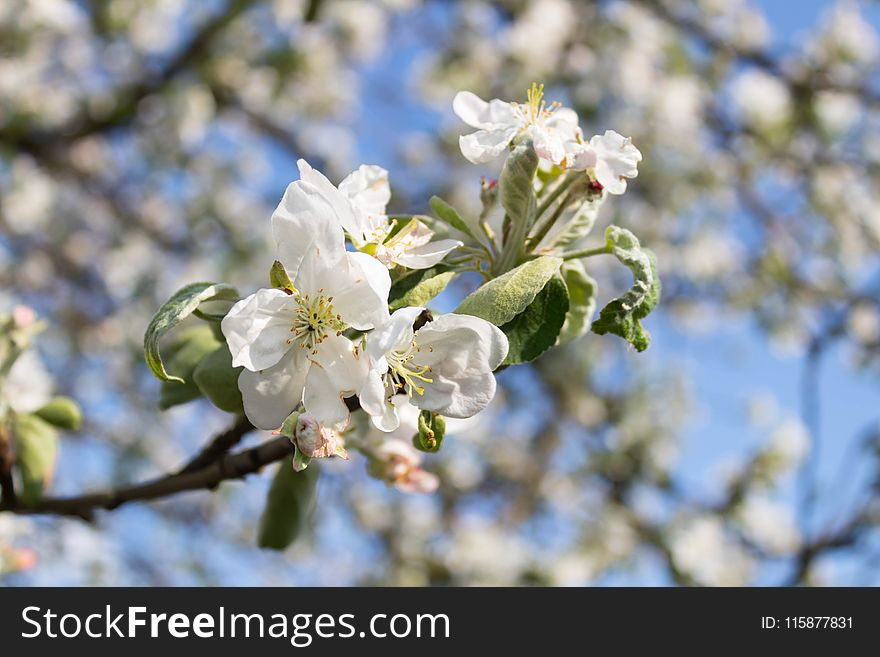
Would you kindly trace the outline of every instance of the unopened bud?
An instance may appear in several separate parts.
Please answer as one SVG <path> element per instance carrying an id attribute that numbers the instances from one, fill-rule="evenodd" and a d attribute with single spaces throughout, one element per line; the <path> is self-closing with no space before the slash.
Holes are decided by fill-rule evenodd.
<path id="1" fill-rule="evenodd" d="M 481 177 L 481 187 L 480 196 L 484 211 L 483 209 L 484 214 L 488 213 L 497 204 L 499 188 L 497 179 L 488 179 L 485 177 Z"/>
<path id="2" fill-rule="evenodd" d="M 16 327 L 21 328 L 25 328 L 33 325 L 36 321 L 36 313 L 32 308 L 22 305 L 17 305 L 12 312 L 13 321 Z"/>
<path id="3" fill-rule="evenodd" d="M 308 413 L 301 413 L 297 419 L 294 435 L 294 442 L 298 449 L 307 457 L 314 458 L 328 457 L 334 455 L 337 451 L 338 437 L 335 431 L 324 426 L 312 415 Z"/>
<path id="4" fill-rule="evenodd" d="M 436 490 L 439 484 L 437 476 L 421 468 L 421 455 L 411 446 L 402 440 L 394 439 L 387 439 L 375 451 L 369 467 L 369 471 L 371 475 L 383 480 L 405 492 L 432 492 Z"/>

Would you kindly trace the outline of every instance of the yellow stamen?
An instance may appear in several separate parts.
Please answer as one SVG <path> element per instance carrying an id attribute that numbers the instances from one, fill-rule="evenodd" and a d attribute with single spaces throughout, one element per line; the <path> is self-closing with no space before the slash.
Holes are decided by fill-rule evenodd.
<path id="1" fill-rule="evenodd" d="M 533 82 L 530 89 L 527 92 L 528 103 L 532 120 L 536 120 L 544 111 L 546 103 L 543 101 L 544 89 L 544 85 L 542 82 L 539 86 L 537 83 Z"/>

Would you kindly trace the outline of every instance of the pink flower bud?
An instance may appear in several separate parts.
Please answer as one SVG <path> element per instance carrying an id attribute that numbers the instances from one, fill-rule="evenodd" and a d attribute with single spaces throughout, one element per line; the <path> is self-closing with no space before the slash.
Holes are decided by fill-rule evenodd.
<path id="1" fill-rule="evenodd" d="M 439 478 L 434 474 L 419 468 L 414 468 L 407 473 L 407 476 L 395 483 L 397 488 L 405 492 L 424 493 L 430 493 L 436 491 L 439 486 Z"/>
<path id="2" fill-rule="evenodd" d="M 435 491 L 439 485 L 439 480 L 437 476 L 420 468 L 422 458 L 420 453 L 413 448 L 410 444 L 398 439 L 386 439 L 374 452 L 374 466 L 373 471 L 375 475 L 391 484 L 403 492 L 422 492 L 429 493 Z"/>
<path id="3" fill-rule="evenodd" d="M 303 413 L 298 416 L 294 436 L 294 441 L 298 449 L 307 457 L 314 458 L 329 457 L 337 453 L 338 443 L 338 437 L 335 431 L 324 426 L 312 414 Z"/>
<path id="4" fill-rule="evenodd" d="M 36 314 L 34 310 L 27 306 L 21 305 L 16 305 L 12 312 L 13 323 L 20 328 L 25 328 L 34 324 L 36 320 Z"/>

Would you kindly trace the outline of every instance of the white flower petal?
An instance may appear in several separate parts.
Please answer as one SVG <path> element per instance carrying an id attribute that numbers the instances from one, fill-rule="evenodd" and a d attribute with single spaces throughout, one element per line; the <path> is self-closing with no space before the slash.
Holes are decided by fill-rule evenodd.
<path id="1" fill-rule="evenodd" d="M 381 431 L 388 433 L 396 431 L 400 426 L 399 408 L 405 406 L 409 406 L 409 400 L 407 395 L 395 395 L 383 405 L 382 414 L 371 415 L 371 420 L 374 426 Z"/>
<path id="2" fill-rule="evenodd" d="M 447 239 L 442 239 L 420 246 L 412 247 L 404 250 L 404 252 L 394 258 L 394 261 L 399 264 L 412 269 L 424 269 L 432 267 L 439 262 L 451 251 L 463 245 L 462 241 Z"/>
<path id="3" fill-rule="evenodd" d="M 482 129 L 468 135 L 464 135 L 459 138 L 459 144 L 463 156 L 471 162 L 477 164 L 486 163 L 499 156 L 508 146 L 518 131 L 518 127 L 503 127 L 490 130 Z"/>
<path id="4" fill-rule="evenodd" d="M 337 391 L 337 395 L 348 396 L 353 396 L 364 386 L 369 370 L 369 365 L 366 358 L 357 352 L 353 344 L 348 338 L 331 334 L 315 348 L 316 354 L 309 354 L 308 358 L 315 364 L 319 365 L 325 372 Z"/>
<path id="5" fill-rule="evenodd" d="M 326 370 L 314 361 L 309 368 L 305 383 L 304 397 L 303 401 L 305 409 L 325 425 L 330 426 L 342 425 L 348 422 L 349 412 L 343 400 L 342 395 Z"/>
<path id="6" fill-rule="evenodd" d="M 433 321 L 428 323 L 417 332 L 416 340 L 422 349 L 420 362 L 450 374 L 463 370 L 493 371 L 503 362 L 509 347 L 507 338 L 503 332 L 491 323 L 476 317 L 451 313 L 439 316 Z M 431 350 L 425 353 L 430 346 Z"/>
<path id="7" fill-rule="evenodd" d="M 345 257 L 344 235 L 341 223 L 333 207 L 320 190 L 310 183 L 300 180 L 289 185 L 281 201 L 272 216 L 272 229 L 278 248 L 278 256 L 294 279 L 304 259 L 313 257 L 322 258 L 329 267 Z"/>
<path id="8" fill-rule="evenodd" d="M 345 196 L 357 207 L 368 213 L 376 215 L 384 215 L 387 205 L 390 200 L 391 194 L 388 178 L 388 171 L 381 167 L 374 165 L 362 165 L 348 176 L 339 184 L 339 191 Z"/>
<path id="9" fill-rule="evenodd" d="M 626 138 L 612 130 L 608 130 L 601 136 L 593 136 L 590 141 L 590 146 L 596 153 L 598 160 L 595 168 L 596 180 L 612 194 L 622 194 L 626 189 L 627 184 L 624 178 L 635 178 L 638 174 L 637 164 L 643 159 L 640 151 L 632 144 L 630 139 Z"/>
<path id="10" fill-rule="evenodd" d="M 564 135 L 573 138 L 579 129 L 579 119 L 577 114 L 573 109 L 565 107 L 558 107 L 547 119 L 545 123 L 548 127 L 552 127 Z"/>
<path id="11" fill-rule="evenodd" d="M 266 430 L 277 429 L 302 400 L 304 384 L 309 367 L 303 350 L 297 349 L 292 351 L 275 366 L 259 372 L 252 372 L 246 369 L 241 372 L 238 382 L 238 387 L 241 392 L 246 416 L 258 428 Z"/>
<path id="12" fill-rule="evenodd" d="M 366 353 L 373 361 L 377 361 L 393 350 L 409 346 L 413 338 L 413 324 L 424 309 L 420 307 L 406 307 L 397 310 L 391 315 L 389 321 L 378 327 L 368 335 L 366 346 Z"/>
<path id="13" fill-rule="evenodd" d="M 387 367 L 381 370 L 371 369 L 358 396 L 361 407 L 366 413 L 372 417 L 382 416 L 385 412 L 386 400 L 386 389 L 383 382 L 383 375 Z"/>
<path id="14" fill-rule="evenodd" d="M 555 164 L 561 163 L 565 158 L 565 148 L 563 140 L 559 134 L 552 130 L 536 128 L 532 130 L 532 134 L 535 150 L 539 157 Z"/>
<path id="15" fill-rule="evenodd" d="M 332 209 L 332 215 L 343 228 L 351 234 L 358 234 L 369 228 L 364 222 L 365 218 L 362 213 L 356 212 L 350 198 L 333 184 L 319 171 L 310 166 L 306 160 L 300 159 L 297 163 L 300 172 L 301 180 L 315 188 Z"/>
<path id="16" fill-rule="evenodd" d="M 411 399 L 412 403 L 422 409 L 437 412 L 447 417 L 454 418 L 466 418 L 471 417 L 485 408 L 493 399 L 496 388 L 495 376 L 489 372 L 483 373 L 472 373 L 465 377 L 452 379 L 435 373 L 433 383 L 424 383 L 424 391 L 422 395 L 414 395 Z"/>
<path id="17" fill-rule="evenodd" d="M 616 175 L 614 170 L 608 162 L 604 159 L 599 159 L 594 169 L 596 180 L 611 194 L 619 195 L 624 193 L 627 188 L 627 181 Z"/>
<path id="18" fill-rule="evenodd" d="M 342 316 L 344 321 L 359 330 L 368 330 L 388 320 L 387 304 L 391 283 L 387 267 L 366 253 L 348 253 L 346 265 L 335 273 L 335 280 L 328 281 L 326 289 L 334 298 L 334 306 Z"/>
<path id="19" fill-rule="evenodd" d="M 567 143 L 566 164 L 567 168 L 579 171 L 583 171 L 595 167 L 598 161 L 596 153 L 588 144 L 582 143 Z"/>
<path id="20" fill-rule="evenodd" d="M 288 340 L 291 336 L 290 329 L 293 322 L 293 299 L 283 291 L 276 289 L 262 289 L 235 304 L 221 322 L 221 328 L 232 355 L 232 363 L 234 367 L 243 366 L 250 371 L 257 371 L 274 366 L 290 348 Z"/>
<path id="21" fill-rule="evenodd" d="M 487 129 L 504 125 L 509 127 L 515 124 L 516 120 L 513 109 L 510 103 L 496 99 L 486 102 L 470 91 L 461 91 L 453 98 L 453 111 L 467 124 L 476 128 Z"/>

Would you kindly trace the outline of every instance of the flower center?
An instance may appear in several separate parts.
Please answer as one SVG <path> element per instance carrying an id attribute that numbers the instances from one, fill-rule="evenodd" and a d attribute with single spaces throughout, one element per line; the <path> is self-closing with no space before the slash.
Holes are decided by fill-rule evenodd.
<path id="1" fill-rule="evenodd" d="M 411 220 L 390 237 L 396 226 L 392 223 L 388 223 L 374 229 L 370 237 L 371 242 L 363 251 L 369 253 L 383 263 L 390 267 L 394 265 L 394 260 L 414 246 L 418 235 L 419 223 L 415 220 Z"/>
<path id="2" fill-rule="evenodd" d="M 544 83 L 539 85 L 533 82 L 531 88 L 527 90 L 527 104 L 523 105 L 515 102 L 511 104 L 518 110 L 523 121 L 527 125 L 540 125 L 557 109 L 562 105 L 555 101 L 548 105 L 544 99 Z"/>
<path id="3" fill-rule="evenodd" d="M 424 387 L 420 383 L 432 383 L 434 379 L 427 377 L 433 369 L 429 366 L 420 365 L 413 361 L 421 350 L 414 339 L 407 348 L 393 351 L 386 355 L 389 369 L 384 383 L 386 387 L 391 387 L 395 393 L 401 389 L 411 396 L 415 392 L 420 395 L 424 394 Z M 433 347 L 428 347 L 429 351 L 433 351 Z"/>
<path id="4" fill-rule="evenodd" d="M 294 334 L 292 338 L 288 339 L 288 345 L 297 340 L 301 348 L 314 352 L 317 345 L 321 344 L 332 332 L 339 336 L 347 326 L 340 315 L 335 313 L 332 305 L 333 297 L 325 297 L 323 288 L 315 295 L 294 293 L 297 305 L 293 322 L 290 331 Z"/>

